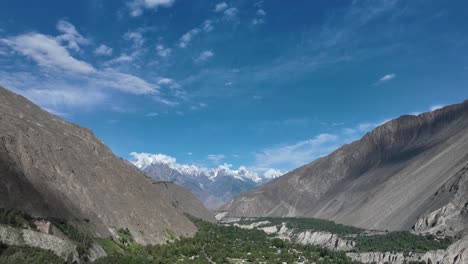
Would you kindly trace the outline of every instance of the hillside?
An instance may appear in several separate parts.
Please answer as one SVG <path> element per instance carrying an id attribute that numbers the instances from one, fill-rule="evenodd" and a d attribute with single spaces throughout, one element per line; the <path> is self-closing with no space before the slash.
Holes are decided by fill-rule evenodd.
<path id="1" fill-rule="evenodd" d="M 99 237 L 114 236 L 117 229 L 128 228 L 137 242 L 142 244 L 163 243 L 172 235 L 182 236 L 193 235 L 198 228 L 183 214 L 187 213 L 209 221 L 214 221 L 212 215 L 193 194 L 183 188 L 171 183 L 155 181 L 147 177 L 118 157 L 89 130 L 67 122 L 49 113 L 22 97 L 0 87 L 0 208 L 15 208 L 37 217 L 54 217 L 66 220 L 77 227 Z"/>
<path id="2" fill-rule="evenodd" d="M 229 201 L 217 209 L 227 217 L 238 216 L 310 217 L 321 218 L 368 229 L 395 230 L 408 230 L 413 228 L 417 231 L 443 232 L 451 234 L 464 230 L 468 225 L 467 205 L 468 199 L 467 185 L 468 157 L 468 100 L 463 103 L 449 106 L 442 109 L 414 116 L 407 115 L 388 122 L 378 127 L 359 140 L 344 146 L 327 156 L 316 160 L 260 187 L 247 192 Z"/>

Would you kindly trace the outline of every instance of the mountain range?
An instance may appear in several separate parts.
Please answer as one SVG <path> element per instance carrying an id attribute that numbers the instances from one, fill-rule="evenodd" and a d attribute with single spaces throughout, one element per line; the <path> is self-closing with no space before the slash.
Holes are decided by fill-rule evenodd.
<path id="1" fill-rule="evenodd" d="M 90 130 L 65 121 L 47 112 L 23 97 L 0 87 L 0 208 L 13 208 L 39 218 L 59 218 L 92 235 L 103 238 L 114 237 L 119 229 L 128 229 L 137 243 L 144 244 L 164 243 L 173 236 L 191 236 L 197 231 L 196 226 L 188 219 L 187 214 L 209 221 L 214 221 L 214 217 L 191 192 L 172 183 L 155 180 L 146 176 L 122 159 L 114 155 L 104 143 L 94 136 Z"/>
<path id="2" fill-rule="evenodd" d="M 264 216 L 287 217 L 308 217 L 321 218 L 368 229 L 389 230 L 412 230 L 418 232 L 444 233 L 451 235 L 465 231 L 468 223 L 468 100 L 460 104 L 451 105 L 435 111 L 416 115 L 405 115 L 385 123 L 367 134 L 359 140 L 343 146 L 327 156 L 318 159 L 267 183 L 233 198 L 216 210 L 224 217 L 245 217 Z"/>
<path id="3" fill-rule="evenodd" d="M 209 208 L 215 208 L 226 201 L 243 192 L 251 189 L 267 182 L 282 175 L 281 171 L 270 169 L 261 174 L 248 170 L 246 167 L 242 166 L 235 170 L 228 164 L 221 165 L 216 168 L 206 168 L 193 165 L 180 164 L 176 162 L 176 159 L 162 154 L 136 153 L 131 153 L 133 159 L 129 161 L 138 168 L 142 170 L 145 174 L 152 177 L 157 180 L 161 180 L 173 182 L 190 190 Z"/>

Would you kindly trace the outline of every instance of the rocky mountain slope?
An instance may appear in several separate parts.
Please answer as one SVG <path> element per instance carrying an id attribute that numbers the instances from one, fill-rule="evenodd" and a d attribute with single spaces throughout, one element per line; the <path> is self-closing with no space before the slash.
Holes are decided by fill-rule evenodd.
<path id="1" fill-rule="evenodd" d="M 225 216 L 297 216 L 323 218 L 350 225 L 371 229 L 395 230 L 413 229 L 420 232 L 429 231 L 439 231 L 450 234 L 462 231 L 468 226 L 468 192 L 467 188 L 468 168 L 468 100 L 463 103 L 449 106 L 435 111 L 414 116 L 407 115 L 388 122 L 378 127 L 359 140 L 343 146 L 329 155 L 293 171 L 260 187 L 245 193 L 229 201 L 218 209 Z"/>
<path id="2" fill-rule="evenodd" d="M 209 208 L 216 208 L 226 201 L 243 192 L 249 190 L 280 176 L 281 172 L 274 170 L 268 170 L 262 176 L 256 173 L 248 170 L 244 167 L 237 169 L 231 169 L 231 166 L 226 164 L 218 167 L 209 169 L 200 167 L 194 165 L 178 164 L 174 158 L 160 154 L 132 153 L 134 157 L 130 162 L 146 174 L 156 179 L 173 182 L 190 190 Z"/>
<path id="3" fill-rule="evenodd" d="M 0 87 L 0 208 L 15 208 L 37 217 L 55 217 L 64 219 L 81 229 L 91 232 L 95 236 L 104 237 L 115 236 L 116 230 L 123 228 L 128 228 L 137 242 L 143 244 L 165 242 L 170 236 L 193 235 L 197 228 L 183 213 L 188 213 L 200 218 L 210 221 L 214 220 L 213 216 L 192 193 L 172 183 L 153 181 L 113 154 L 103 142 L 96 138 L 90 130 L 64 121 L 48 113 L 24 98 Z"/>

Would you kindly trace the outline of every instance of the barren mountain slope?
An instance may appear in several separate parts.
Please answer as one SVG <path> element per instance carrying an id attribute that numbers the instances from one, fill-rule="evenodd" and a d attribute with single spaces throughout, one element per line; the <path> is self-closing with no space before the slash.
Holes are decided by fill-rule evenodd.
<path id="1" fill-rule="evenodd" d="M 171 183 L 157 182 L 147 177 L 121 159 L 117 157 L 89 130 L 64 121 L 48 113 L 24 98 L 0 87 L 0 207 L 11 207 L 20 209 L 35 216 L 52 216 L 66 219 L 78 226 L 102 237 L 107 237 L 120 228 L 129 228 L 138 243 L 157 243 L 164 242 L 172 235 L 192 235 L 197 228 L 185 217 L 185 212 L 210 221 L 214 219 L 209 211 L 188 191 Z"/>
<path id="2" fill-rule="evenodd" d="M 463 103 L 450 106 L 431 112 L 415 116 L 402 116 L 375 129 L 359 140 L 344 146 L 329 155 L 293 171 L 271 182 L 237 197 L 221 206 L 217 211 L 228 212 L 228 216 L 300 216 L 324 218 L 347 224 L 370 229 L 383 229 L 394 230 L 415 228 L 420 231 L 431 229 L 438 229 L 451 233 L 459 231 L 467 227 L 467 188 L 466 184 L 468 160 L 468 100 Z"/>

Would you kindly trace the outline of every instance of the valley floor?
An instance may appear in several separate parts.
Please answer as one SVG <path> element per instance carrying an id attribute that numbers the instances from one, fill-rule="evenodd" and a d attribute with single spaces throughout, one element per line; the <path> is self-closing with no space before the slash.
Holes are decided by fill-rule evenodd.
<path id="1" fill-rule="evenodd" d="M 76 250 L 69 255 L 59 257 L 51 250 L 40 249 L 21 244 L 13 245 L 0 244 L 0 263 L 30 263 L 34 264 L 51 263 L 78 263 L 116 264 L 139 263 L 137 264 L 167 263 L 317 263 L 336 264 L 359 263 L 359 257 L 369 263 L 374 260 L 367 255 L 368 252 L 401 252 L 402 255 L 383 255 L 391 260 L 387 263 L 395 263 L 394 258 L 406 256 L 413 256 L 434 250 L 443 251 L 453 242 L 452 238 L 429 235 L 418 235 L 407 232 L 385 232 L 369 231 L 333 223 L 326 220 L 293 218 L 250 218 L 212 224 L 198 219 L 192 219 L 199 230 L 193 238 L 181 238 L 169 237 L 166 245 L 141 246 L 134 243 L 131 234 L 125 229 L 119 229 L 117 239 L 96 239 L 81 233 L 63 221 L 52 219 L 49 223 L 61 230 L 61 237 L 65 236 L 76 245 Z M 30 223 L 38 221 L 15 211 L 3 210 L 0 214 L 0 227 L 21 230 L 40 229 Z M 406 263 L 427 263 L 425 259 L 417 258 Z M 0 235 L 0 239 L 5 243 L 5 237 Z"/>

